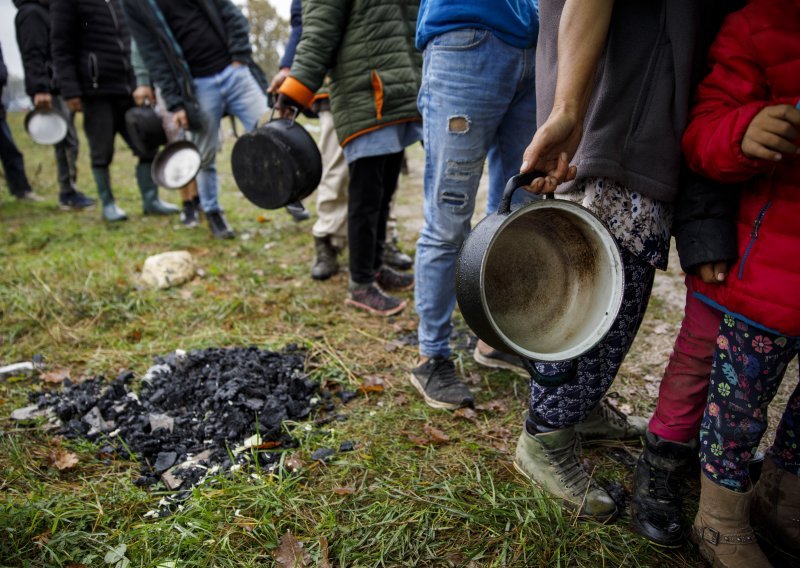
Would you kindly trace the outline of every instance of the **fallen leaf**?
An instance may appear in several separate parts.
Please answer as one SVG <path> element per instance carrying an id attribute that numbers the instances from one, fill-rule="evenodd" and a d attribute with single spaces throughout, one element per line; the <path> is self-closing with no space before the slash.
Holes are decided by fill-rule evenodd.
<path id="1" fill-rule="evenodd" d="M 235 520 L 235 524 L 247 532 L 253 532 L 258 525 L 258 521 L 254 519 L 250 518 L 238 518 Z"/>
<path id="2" fill-rule="evenodd" d="M 303 468 L 305 464 L 298 453 L 294 453 L 285 460 L 284 464 L 286 468 L 290 471 L 297 471 Z"/>
<path id="3" fill-rule="evenodd" d="M 63 449 L 55 449 L 49 454 L 49 458 L 52 464 L 53 465 L 60 470 L 68 469 L 74 467 L 79 461 L 76 455 Z"/>
<path id="4" fill-rule="evenodd" d="M 303 549 L 303 544 L 298 541 L 288 530 L 281 538 L 278 548 L 273 552 L 273 556 L 278 564 L 286 568 L 300 568 L 309 566 L 311 558 L 308 552 Z"/>
<path id="5" fill-rule="evenodd" d="M 70 379 L 70 373 L 69 369 L 58 368 L 48 372 L 42 373 L 41 376 L 42 381 L 47 383 L 58 384 L 62 383 L 66 379 Z"/>
<path id="6" fill-rule="evenodd" d="M 503 414 L 507 413 L 508 409 L 507 404 L 500 400 L 487 401 L 488 402 L 477 405 L 476 410 L 495 412 Z"/>
<path id="7" fill-rule="evenodd" d="M 395 351 L 399 348 L 404 346 L 404 342 L 397 340 L 393 340 L 384 344 L 384 350 L 391 353 Z"/>
<path id="8" fill-rule="evenodd" d="M 359 386 L 359 391 L 365 394 L 371 392 L 383 392 L 384 388 L 383 379 L 379 377 L 373 376 L 366 376 L 361 386 Z"/>
<path id="9" fill-rule="evenodd" d="M 395 405 L 400 406 L 404 406 L 408 404 L 408 399 L 406 395 L 402 393 L 401 393 L 396 396 L 395 396 L 393 401 Z"/>
<path id="10" fill-rule="evenodd" d="M 319 540 L 320 546 L 320 551 L 321 557 L 318 563 L 318 568 L 332 568 L 329 559 L 329 550 L 328 543 L 327 539 L 322 535 Z"/>
<path id="11" fill-rule="evenodd" d="M 51 535 L 50 531 L 48 530 L 33 537 L 32 540 L 38 548 L 41 548 L 49 542 Z"/>
<path id="12" fill-rule="evenodd" d="M 423 427 L 423 431 L 429 436 L 432 443 L 442 443 L 450 441 L 450 437 L 440 430 L 428 424 Z"/>
<path id="13" fill-rule="evenodd" d="M 269 220 L 265 215 L 261 214 L 256 217 L 257 222 L 261 223 L 265 223 Z"/>
<path id="14" fill-rule="evenodd" d="M 251 446 L 255 449 L 270 449 L 275 448 L 281 446 L 281 442 L 279 441 L 265 441 L 257 445 L 253 446 Z"/>
<path id="15" fill-rule="evenodd" d="M 349 487 L 338 487 L 333 489 L 333 492 L 339 495 L 349 495 L 355 493 L 355 488 Z"/>
<path id="16" fill-rule="evenodd" d="M 468 407 L 464 407 L 457 410 L 453 412 L 454 416 L 472 421 L 477 421 L 477 413 L 473 409 Z"/>

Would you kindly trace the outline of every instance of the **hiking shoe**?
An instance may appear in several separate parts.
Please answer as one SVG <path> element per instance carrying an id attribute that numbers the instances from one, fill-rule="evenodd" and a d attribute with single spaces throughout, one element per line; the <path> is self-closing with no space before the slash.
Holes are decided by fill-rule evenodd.
<path id="1" fill-rule="evenodd" d="M 194 228 L 199 226 L 199 203 L 194 200 L 183 201 L 181 213 L 180 214 L 180 220 L 183 226 L 187 228 Z"/>
<path id="2" fill-rule="evenodd" d="M 288 213 L 291 215 L 295 222 L 300 222 L 309 219 L 309 212 L 299 200 L 294 202 L 290 203 L 285 207 Z"/>
<path id="3" fill-rule="evenodd" d="M 76 190 L 68 194 L 59 196 L 59 209 L 64 210 L 82 210 L 96 205 L 96 200 L 92 199 L 81 192 Z"/>
<path id="4" fill-rule="evenodd" d="M 400 270 L 407 270 L 412 267 L 413 261 L 411 257 L 400 250 L 394 240 L 385 243 L 383 255 L 383 262 L 390 267 Z"/>
<path id="5" fill-rule="evenodd" d="M 384 265 L 376 272 L 376 282 L 383 290 L 398 291 L 411 290 L 414 286 L 414 278 L 413 274 L 400 273 L 389 267 Z"/>
<path id="6" fill-rule="evenodd" d="M 365 285 L 359 285 L 353 286 L 349 289 L 345 303 L 354 307 L 365 310 L 375 315 L 384 316 L 384 317 L 393 315 L 403 310 L 406 305 L 405 301 L 385 294 L 375 283 Z"/>
<path id="7" fill-rule="evenodd" d="M 690 464 L 697 453 L 698 444 L 696 440 L 686 443 L 673 442 L 660 437 L 648 431 L 645 438 L 646 442 L 645 448 L 638 460 L 634 476 L 634 485 L 631 506 L 631 519 L 634 530 L 656 544 L 667 547 L 678 547 L 683 544 L 688 526 L 682 514 L 682 484 L 690 470 Z"/>
<path id="8" fill-rule="evenodd" d="M 522 377 L 529 377 L 529 374 L 525 368 L 519 356 L 507 353 L 494 349 L 480 339 L 477 344 L 473 352 L 473 359 L 479 364 L 487 368 L 508 370 L 513 372 Z M 485 351 L 481 351 L 482 346 Z"/>
<path id="9" fill-rule="evenodd" d="M 207 212 L 206 215 L 213 237 L 219 239 L 232 239 L 235 237 L 235 233 L 227 223 L 222 211 L 215 211 L 211 212 Z"/>
<path id="10" fill-rule="evenodd" d="M 646 435 L 649 420 L 644 417 L 626 415 L 614 407 L 604 398 L 591 412 L 585 420 L 575 425 L 575 430 L 583 443 L 604 440 L 637 440 Z"/>
<path id="11" fill-rule="evenodd" d="M 439 409 L 456 409 L 467 406 L 473 406 L 473 396 L 469 389 L 457 376 L 454 363 L 451 359 L 440 356 L 431 358 L 411 371 L 410 378 L 411 383 L 423 396 L 429 406 Z"/>
<path id="12" fill-rule="evenodd" d="M 577 437 L 572 427 L 531 435 L 524 426 L 518 442 L 513 463 L 518 471 L 533 483 L 552 495 L 562 500 L 567 508 L 576 512 L 579 517 L 593 520 L 603 523 L 613 520 L 618 512 L 616 504 L 607 492 L 596 484 L 583 468 L 576 454 Z"/>
<path id="13" fill-rule="evenodd" d="M 16 194 L 15 197 L 18 201 L 43 202 L 45 199 L 31 190 L 25 192 L 20 194 Z"/>
<path id="14" fill-rule="evenodd" d="M 331 236 L 324 237 L 314 237 L 315 251 L 316 255 L 314 261 L 311 271 L 311 277 L 316 280 L 326 280 L 338 273 L 339 269 L 338 256 L 339 251 L 331 242 Z"/>

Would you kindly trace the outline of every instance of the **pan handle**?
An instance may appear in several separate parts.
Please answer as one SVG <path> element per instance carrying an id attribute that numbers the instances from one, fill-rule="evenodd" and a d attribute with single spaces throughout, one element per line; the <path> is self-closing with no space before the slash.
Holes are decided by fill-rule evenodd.
<path id="1" fill-rule="evenodd" d="M 511 211 L 511 203 L 514 192 L 521 187 L 529 185 L 536 177 L 547 177 L 546 173 L 535 170 L 534 171 L 518 174 L 509 179 L 504 189 L 500 204 L 497 211 L 498 215 L 508 215 Z M 544 198 L 553 199 L 554 194 L 550 193 Z"/>
<path id="2" fill-rule="evenodd" d="M 299 107 L 292 106 L 289 108 L 292 108 L 294 112 L 290 120 L 292 120 L 291 121 L 293 125 L 296 120 L 298 115 L 299 115 L 300 109 Z M 271 122 L 274 118 L 274 117 L 276 109 L 273 105 L 268 122 Z"/>

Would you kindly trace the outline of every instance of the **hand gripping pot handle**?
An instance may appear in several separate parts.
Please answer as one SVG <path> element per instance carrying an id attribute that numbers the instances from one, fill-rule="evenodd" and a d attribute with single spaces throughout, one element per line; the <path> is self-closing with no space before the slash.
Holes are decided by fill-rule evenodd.
<path id="1" fill-rule="evenodd" d="M 479 337 L 494 348 L 534 361 L 553 362 L 575 359 L 595 346 L 607 333 L 616 317 L 621 303 L 624 277 L 621 258 L 616 243 L 606 227 L 593 213 L 578 204 L 552 195 L 511 210 L 511 200 L 515 191 L 543 175 L 540 171 L 513 176 L 507 184 L 497 213 L 489 215 L 476 225 L 463 244 L 456 264 L 456 295 L 461 312 L 466 322 Z"/>

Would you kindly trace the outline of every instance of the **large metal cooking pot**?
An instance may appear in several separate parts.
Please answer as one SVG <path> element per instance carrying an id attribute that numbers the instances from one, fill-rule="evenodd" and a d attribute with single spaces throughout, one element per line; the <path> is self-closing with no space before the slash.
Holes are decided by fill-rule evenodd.
<path id="1" fill-rule="evenodd" d="M 477 336 L 494 348 L 537 361 L 551 362 L 573 359 L 588 351 L 606 335 L 617 315 L 621 304 L 624 279 L 621 257 L 614 239 L 602 222 L 586 208 L 567 200 L 548 198 L 529 203 L 512 212 L 510 206 L 513 193 L 543 173 L 529 173 L 515 176 L 508 182 L 498 211 L 479 222 L 466 239 L 459 254 L 456 269 L 456 294 L 462 315 Z"/>
<path id="2" fill-rule="evenodd" d="M 66 137 L 68 130 L 68 125 L 67 118 L 56 110 L 50 109 L 34 109 L 27 113 L 25 117 L 24 124 L 26 130 L 34 142 L 43 145 L 52 145 L 60 143 Z"/>
<path id="3" fill-rule="evenodd" d="M 322 172 L 321 155 L 314 140 L 302 126 L 293 119 L 283 118 L 273 119 L 237 139 L 232 151 L 231 161 L 234 178 L 240 190 L 250 202 L 264 209 L 278 209 L 292 202 L 303 199 L 312 193 L 321 180 Z"/>
<path id="4" fill-rule="evenodd" d="M 181 129 L 180 139 L 166 144 L 156 155 L 151 164 L 151 177 L 156 184 L 168 189 L 178 189 L 183 187 L 195 178 L 201 166 L 201 156 L 197 147 L 192 141 L 186 139 Z"/>
<path id="5" fill-rule="evenodd" d="M 153 160 L 160 147 L 168 142 L 160 116 L 147 100 L 144 105 L 131 107 L 126 112 L 124 118 L 131 145 L 135 150 L 138 156 L 146 160 Z"/>

